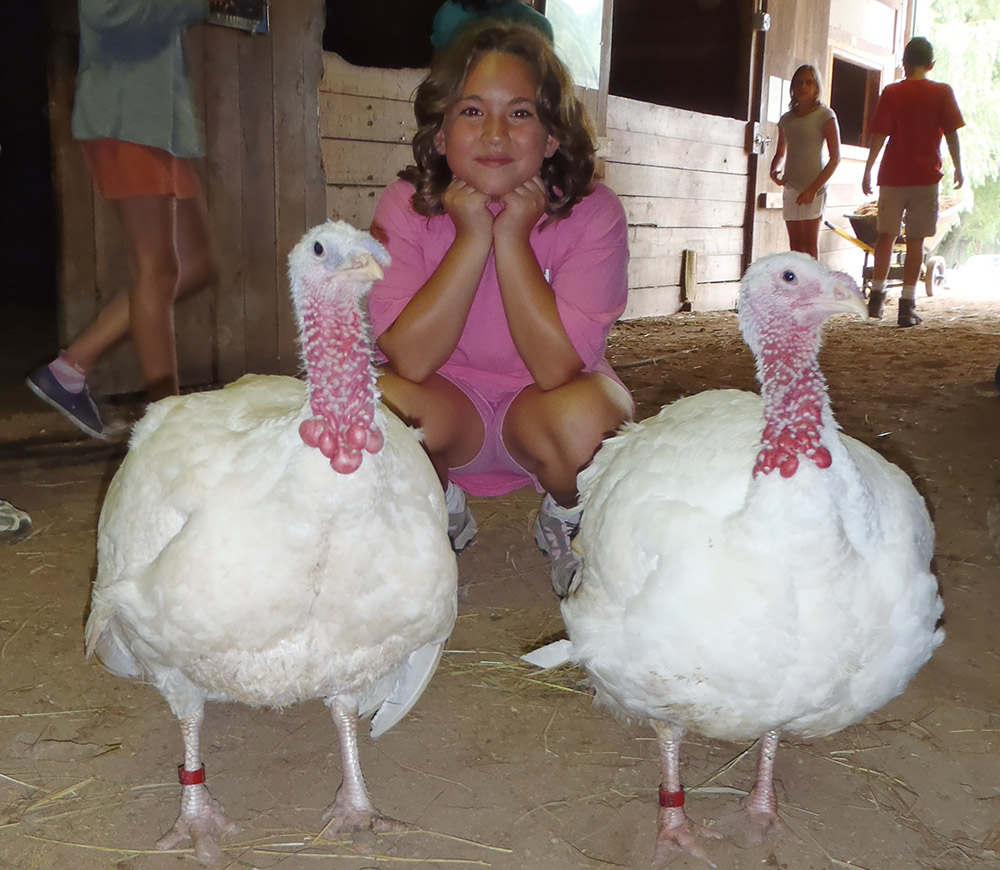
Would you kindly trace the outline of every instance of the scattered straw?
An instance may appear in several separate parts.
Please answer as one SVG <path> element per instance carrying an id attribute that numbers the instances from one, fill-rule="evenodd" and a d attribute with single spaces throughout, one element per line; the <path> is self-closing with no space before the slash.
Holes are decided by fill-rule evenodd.
<path id="1" fill-rule="evenodd" d="M 584 696 L 589 698 L 591 694 L 582 671 L 578 667 L 568 664 L 555 668 L 540 670 L 521 661 L 518 655 L 494 651 L 454 650 L 450 658 L 442 658 L 439 672 L 471 678 L 472 684 L 480 688 L 495 689 L 516 695 L 530 688 L 535 687 Z M 461 661 L 460 656 L 489 655 L 476 661 Z"/>
<path id="2" fill-rule="evenodd" d="M 94 781 L 94 777 L 90 777 L 86 779 L 60 790 L 44 796 L 35 801 L 24 810 L 24 814 L 34 812 L 66 796 L 71 794 L 75 797 L 79 796 L 75 792 Z"/>
<path id="3" fill-rule="evenodd" d="M 0 714 L 0 719 L 29 718 L 36 718 L 72 715 L 83 713 L 92 714 L 105 708 L 82 708 L 81 709 L 63 710 L 42 712 L 26 713 Z"/>
<path id="4" fill-rule="evenodd" d="M 421 769 L 409 766 L 397 761 L 398 766 L 405 770 L 417 773 L 423 776 L 458 786 L 465 789 L 470 792 L 474 791 L 472 788 L 461 782 L 444 777 L 429 773 Z"/>

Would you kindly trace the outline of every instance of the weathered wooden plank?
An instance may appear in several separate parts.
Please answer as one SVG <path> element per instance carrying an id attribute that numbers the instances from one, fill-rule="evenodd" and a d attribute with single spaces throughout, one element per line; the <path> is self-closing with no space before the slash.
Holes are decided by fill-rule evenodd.
<path id="1" fill-rule="evenodd" d="M 623 195 L 619 195 L 626 212 L 628 223 L 633 226 L 676 227 L 742 227 L 745 209 L 742 202 L 716 202 L 694 201 L 678 198 L 673 198 Z"/>
<path id="2" fill-rule="evenodd" d="M 398 171 L 413 162 L 413 153 L 408 145 L 395 145 L 380 143 L 362 143 L 336 139 L 322 139 L 321 144 L 323 162 L 328 178 L 335 179 L 337 184 L 352 185 L 387 185 L 396 179 Z"/>
<path id="3" fill-rule="evenodd" d="M 746 176 L 748 161 L 742 146 L 697 142 L 650 134 L 610 129 L 603 149 L 608 162 L 667 167 L 689 170 L 702 170 Z"/>
<path id="4" fill-rule="evenodd" d="M 652 287 L 667 284 L 672 285 L 681 283 L 682 274 L 683 252 L 678 252 L 677 256 L 652 258 L 634 258 L 630 260 L 628 270 L 630 288 Z M 698 257 L 696 276 L 697 284 L 731 281 L 738 281 L 741 275 L 741 254 L 727 255 L 702 255 Z"/>
<path id="5" fill-rule="evenodd" d="M 694 250 L 703 255 L 724 254 L 741 254 L 743 237 L 741 227 L 714 227 L 710 228 L 688 227 L 658 227 L 636 226 L 629 229 L 629 249 L 632 257 L 674 257 L 681 251 L 688 249 Z"/>
<path id="6" fill-rule="evenodd" d="M 318 0 L 285 0 L 277 7 L 272 7 L 270 29 L 272 45 L 275 140 L 275 237 L 274 284 L 277 297 L 277 371 L 290 374 L 300 368 L 297 326 L 288 290 L 287 255 L 309 225 L 307 204 L 315 189 L 321 190 L 326 183 L 321 171 L 318 148 L 309 148 L 310 139 L 318 141 L 318 126 L 316 122 L 318 81 L 321 67 L 314 47 L 320 44 L 323 4 Z M 313 163 L 303 157 L 311 150 L 317 156 Z"/>
<path id="7" fill-rule="evenodd" d="M 627 304 L 621 320 L 630 320 L 642 317 L 669 315 L 675 313 L 680 309 L 681 297 L 679 285 L 642 288 L 630 291 Z"/>
<path id="8" fill-rule="evenodd" d="M 695 201 L 712 201 L 745 203 L 746 187 L 744 177 L 717 173 L 691 171 L 660 167 L 650 167 L 608 162 L 606 166 L 606 183 L 621 196 L 641 193 L 645 195 L 687 199 Z"/>
<path id="9" fill-rule="evenodd" d="M 714 143 L 743 147 L 745 134 L 745 122 L 668 107 L 655 105 L 618 96 L 610 96 L 608 102 L 608 129 L 645 133 L 677 139 L 688 139 L 703 143 Z"/>
<path id="10" fill-rule="evenodd" d="M 676 313 L 680 308 L 680 289 L 678 285 L 664 285 L 655 287 L 639 288 L 630 292 L 627 305 L 621 319 L 630 320 L 642 317 L 661 316 Z M 698 284 L 691 306 L 693 311 L 727 310 L 735 308 L 739 287 L 739 282 L 725 282 L 714 284 Z"/>
<path id="11" fill-rule="evenodd" d="M 332 92 L 365 96 L 377 96 L 400 100 L 410 100 L 417 86 L 426 74 L 426 69 L 405 69 L 397 70 L 355 66 L 349 63 L 333 52 L 323 52 L 323 75 L 320 85 L 321 92 Z"/>
<path id="12" fill-rule="evenodd" d="M 214 342 L 213 301 L 211 289 L 207 288 L 201 292 L 180 301 L 175 310 L 175 326 L 179 382 L 186 385 L 203 385 L 213 382 L 214 366 Z M 196 101 L 200 110 L 204 105 L 204 61 L 208 27 L 202 26 L 192 29 L 188 34 L 187 46 Z M 205 173 L 205 160 L 194 161 L 196 171 L 203 180 Z M 206 202 L 202 194 L 202 206 Z"/>
<path id="13" fill-rule="evenodd" d="M 366 229 L 371 225 L 377 199 L 384 187 L 380 185 L 372 186 L 352 186 L 331 185 L 327 186 L 327 215 L 330 219 L 347 221 L 360 228 Z"/>
<path id="14" fill-rule="evenodd" d="M 244 273 L 246 356 L 247 371 L 269 373 L 276 371 L 278 356 L 277 330 L 278 316 L 278 289 L 275 284 L 276 266 L 276 237 L 274 107 L 271 70 L 273 60 L 271 40 L 242 34 L 239 41 L 240 109 L 244 133 L 243 146 L 242 208 L 245 269 Z"/>
<path id="15" fill-rule="evenodd" d="M 392 99 L 325 92 L 319 95 L 321 137 L 325 138 L 410 144 L 417 129 L 411 102 Z"/>
<path id="16" fill-rule="evenodd" d="M 245 286 L 242 184 L 243 174 L 244 134 L 239 97 L 241 90 L 238 60 L 239 42 L 242 35 L 230 28 L 211 27 L 206 35 L 206 50 L 204 64 L 207 153 L 206 194 L 209 211 L 209 223 L 219 275 L 214 292 L 215 364 L 214 381 L 229 382 L 246 372 Z"/>
<path id="17" fill-rule="evenodd" d="M 60 227 L 61 256 L 58 264 L 59 306 L 58 328 L 60 343 L 64 346 L 97 314 L 96 271 L 94 236 L 94 189 L 80 146 L 72 137 L 70 128 L 71 112 L 75 87 L 77 34 L 61 32 L 54 35 L 49 60 L 49 114 L 52 149 L 54 194 L 59 206 L 56 211 Z"/>

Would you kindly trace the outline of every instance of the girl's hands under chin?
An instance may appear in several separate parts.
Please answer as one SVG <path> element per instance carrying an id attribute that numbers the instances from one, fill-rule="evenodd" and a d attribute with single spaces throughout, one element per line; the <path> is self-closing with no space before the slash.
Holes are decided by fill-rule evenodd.
<path id="1" fill-rule="evenodd" d="M 460 179 L 454 178 L 444 193 L 441 200 L 446 212 L 455 226 L 457 235 L 465 234 L 490 237 L 492 233 L 494 217 L 487 207 L 490 201 L 489 197 Z"/>
<path id="2" fill-rule="evenodd" d="M 539 176 L 535 176 L 500 198 L 504 208 L 495 218 L 493 230 L 495 235 L 522 236 L 526 239 L 535 225 L 544 213 L 548 200 L 548 193 L 544 183 Z"/>

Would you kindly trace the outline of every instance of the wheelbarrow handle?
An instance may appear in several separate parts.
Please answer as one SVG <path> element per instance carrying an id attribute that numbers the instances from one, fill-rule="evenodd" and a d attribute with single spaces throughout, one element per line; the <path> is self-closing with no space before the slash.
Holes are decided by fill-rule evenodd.
<path id="1" fill-rule="evenodd" d="M 862 250 L 870 254 L 874 254 L 874 248 L 868 245 L 847 232 L 843 229 L 834 225 L 828 221 L 824 221 L 825 226 L 843 238 L 855 245 Z"/>

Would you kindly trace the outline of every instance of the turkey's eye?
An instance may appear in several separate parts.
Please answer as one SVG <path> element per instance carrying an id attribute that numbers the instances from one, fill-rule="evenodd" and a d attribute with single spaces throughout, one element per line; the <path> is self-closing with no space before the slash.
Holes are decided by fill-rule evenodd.
<path id="1" fill-rule="evenodd" d="M 782 278 L 789 283 L 794 283 L 796 280 L 796 276 L 794 272 L 790 270 L 785 270 L 782 274 Z"/>
<path id="2" fill-rule="evenodd" d="M 324 249 L 322 244 L 318 241 L 314 243 L 314 249 L 313 247 L 314 253 L 318 256 L 322 256 L 324 253 Z"/>

